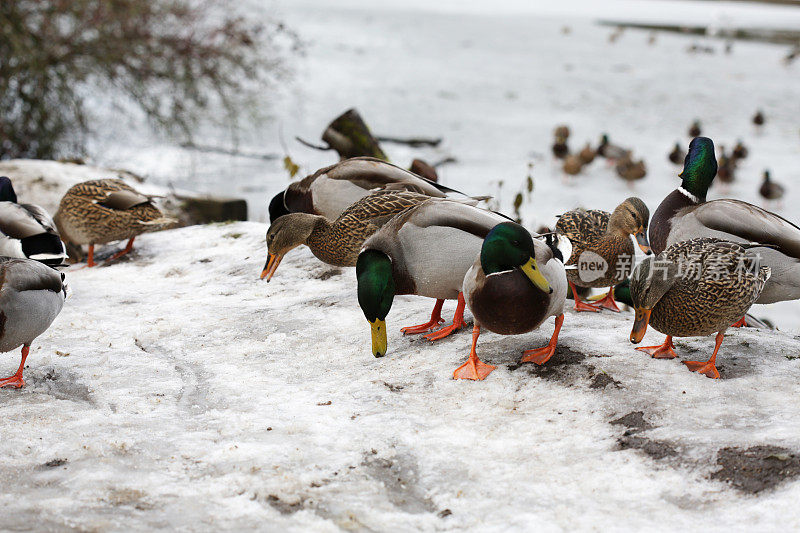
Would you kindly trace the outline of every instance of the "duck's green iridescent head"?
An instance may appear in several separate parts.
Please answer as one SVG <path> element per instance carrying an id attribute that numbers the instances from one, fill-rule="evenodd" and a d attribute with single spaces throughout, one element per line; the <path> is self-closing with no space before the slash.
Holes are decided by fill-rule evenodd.
<path id="1" fill-rule="evenodd" d="M 683 171 L 679 175 L 682 179 L 682 188 L 695 196 L 701 201 L 705 201 L 707 193 L 717 172 L 717 161 L 715 155 L 714 145 L 712 140 L 706 137 L 696 137 L 691 142 L 689 146 L 689 150 L 685 159 Z"/>
<path id="2" fill-rule="evenodd" d="M 396 289 L 393 277 L 391 260 L 385 253 L 375 250 L 365 250 L 358 255 L 356 269 L 358 287 L 357 291 L 359 304 L 366 318 L 371 325 L 372 343 L 372 352 L 375 357 L 381 357 L 385 355 L 387 350 L 387 340 L 385 319 L 391 307 Z"/>
<path id="3" fill-rule="evenodd" d="M 552 289 L 538 268 L 536 261 L 533 240 L 529 232 L 520 225 L 512 222 L 505 222 L 497 225 L 488 233 L 481 248 L 480 261 L 485 275 L 512 270 L 519 267 L 535 286 L 547 293 L 552 293 Z"/>

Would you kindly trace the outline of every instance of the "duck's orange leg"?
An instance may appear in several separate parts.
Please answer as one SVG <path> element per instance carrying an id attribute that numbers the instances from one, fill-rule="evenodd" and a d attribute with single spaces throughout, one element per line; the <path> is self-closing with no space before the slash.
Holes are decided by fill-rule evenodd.
<path id="1" fill-rule="evenodd" d="M 675 347 L 672 341 L 672 336 L 668 335 L 662 345 L 636 348 L 636 350 L 645 352 L 649 354 L 654 358 L 661 359 L 672 359 L 678 357 L 674 350 Z"/>
<path id="2" fill-rule="evenodd" d="M 22 376 L 25 362 L 29 352 L 29 346 L 25 344 L 22 348 L 22 353 L 21 362 L 17 371 L 15 374 L 7 378 L 0 380 L 0 388 L 7 387 L 21 388 L 26 384 Z"/>
<path id="3" fill-rule="evenodd" d="M 90 244 L 88 250 L 88 255 L 86 267 L 89 268 L 95 266 L 94 257 L 94 244 Z"/>
<path id="4" fill-rule="evenodd" d="M 463 317 L 465 306 L 465 302 L 462 291 L 458 293 L 457 307 L 455 311 L 452 324 L 441 329 L 426 335 L 424 337 L 432 341 L 439 340 L 446 337 L 464 327 L 465 323 Z"/>
<path id="5" fill-rule="evenodd" d="M 133 244 L 135 237 L 131 237 L 128 241 L 126 247 L 122 250 L 116 253 L 109 258 L 106 262 L 110 262 L 123 256 L 132 251 L 133 247 Z"/>
<path id="6" fill-rule="evenodd" d="M 714 351 L 710 359 L 704 362 L 696 361 L 682 361 L 691 371 L 698 372 L 716 380 L 721 376 L 715 366 L 716 356 L 724 337 L 724 331 L 720 331 L 716 336 L 716 343 Z"/>
<path id="7" fill-rule="evenodd" d="M 612 286 L 609 290 L 607 294 L 601 299 L 588 305 L 590 305 L 599 309 L 602 308 L 608 309 L 617 313 L 621 312 L 614 299 L 614 287 Z"/>
<path id="8" fill-rule="evenodd" d="M 746 316 L 744 316 L 739 320 L 730 326 L 736 328 L 744 327 L 748 327 L 748 325 L 746 321 Z"/>
<path id="9" fill-rule="evenodd" d="M 562 314 L 555 319 L 555 330 L 547 346 L 537 349 L 527 350 L 523 352 L 523 356 L 520 362 L 532 362 L 538 365 L 542 365 L 548 361 L 552 357 L 555 352 L 557 342 L 559 333 L 564 320 L 564 315 Z"/>
<path id="10" fill-rule="evenodd" d="M 573 283 L 569 282 L 570 287 L 571 287 L 575 303 L 574 310 L 578 312 L 585 311 L 596 312 L 600 311 L 592 305 L 586 303 L 581 300 Z"/>
<path id="11" fill-rule="evenodd" d="M 401 332 L 404 334 L 413 334 L 424 333 L 444 322 L 441 316 L 441 312 L 444 301 L 444 299 L 437 299 L 433 310 L 429 322 L 423 324 L 401 328 Z"/>
<path id="12" fill-rule="evenodd" d="M 453 379 L 463 379 L 482 380 L 492 372 L 496 367 L 480 361 L 476 353 L 476 348 L 477 342 L 480 332 L 480 327 L 476 322 L 473 328 L 471 351 L 467 362 L 456 369 L 453 374 Z"/>

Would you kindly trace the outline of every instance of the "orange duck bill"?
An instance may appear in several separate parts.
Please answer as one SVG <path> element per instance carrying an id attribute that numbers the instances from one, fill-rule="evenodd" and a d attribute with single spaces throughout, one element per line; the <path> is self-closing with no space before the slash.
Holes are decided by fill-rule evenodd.
<path id="1" fill-rule="evenodd" d="M 635 344 L 638 344 L 643 338 L 646 332 L 649 322 L 652 310 L 650 309 L 635 308 L 635 319 L 630 336 L 630 341 Z"/>
<path id="2" fill-rule="evenodd" d="M 260 280 L 266 278 L 268 283 L 274 274 L 283 258 L 283 255 L 273 254 L 269 254 L 268 259 L 262 272 L 260 276 Z"/>

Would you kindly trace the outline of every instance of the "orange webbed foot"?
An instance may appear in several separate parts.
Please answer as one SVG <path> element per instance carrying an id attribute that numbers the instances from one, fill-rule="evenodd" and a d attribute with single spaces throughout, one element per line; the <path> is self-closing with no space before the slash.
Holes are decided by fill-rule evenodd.
<path id="1" fill-rule="evenodd" d="M 11 387 L 19 389 L 23 387 L 27 384 L 22 377 L 17 375 L 15 375 L 10 377 L 0 380 L 0 388 Z"/>
<path id="2" fill-rule="evenodd" d="M 701 373 L 712 379 L 719 379 L 720 375 L 713 361 L 683 361 L 690 371 Z"/>
<path id="3" fill-rule="evenodd" d="M 574 310 L 577 312 L 600 312 L 600 310 L 592 305 L 579 300 L 575 300 Z"/>
<path id="4" fill-rule="evenodd" d="M 590 305 L 598 309 L 607 309 L 619 313 L 621 312 L 614 299 L 613 290 L 608 292 L 602 299 L 595 302 Z"/>
<path id="5" fill-rule="evenodd" d="M 742 317 L 742 318 L 730 326 L 735 328 L 748 327 L 745 316 Z"/>
<path id="6" fill-rule="evenodd" d="M 485 363 L 476 358 L 470 358 L 468 361 L 456 369 L 453 374 L 453 379 L 460 379 L 483 380 L 496 368 L 496 366 Z"/>
<path id="7" fill-rule="evenodd" d="M 439 340 L 444 338 L 459 330 L 465 326 L 465 323 L 462 321 L 457 321 L 450 325 L 428 334 L 423 337 L 429 340 L 434 341 Z"/>
<path id="8" fill-rule="evenodd" d="M 405 335 L 406 334 L 417 334 L 424 333 L 429 331 L 440 324 L 444 322 L 444 319 L 440 318 L 433 320 L 433 319 L 426 323 L 413 326 L 405 327 L 401 328 L 401 332 Z"/>
<path id="9" fill-rule="evenodd" d="M 645 347 L 640 347 L 635 349 L 647 353 L 652 357 L 658 359 L 672 359 L 677 357 L 677 355 L 673 349 L 675 347 L 665 344 L 664 345 Z"/>
<path id="10" fill-rule="evenodd" d="M 538 365 L 543 365 L 554 355 L 556 347 L 548 345 L 542 348 L 523 351 L 523 356 L 521 360 L 522 363 L 532 362 Z"/>

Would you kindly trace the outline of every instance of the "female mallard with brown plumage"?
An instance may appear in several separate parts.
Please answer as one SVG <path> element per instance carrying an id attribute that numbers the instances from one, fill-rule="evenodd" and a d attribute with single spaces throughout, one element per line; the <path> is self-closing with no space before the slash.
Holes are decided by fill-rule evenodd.
<path id="1" fill-rule="evenodd" d="M 322 216 L 305 213 L 293 213 L 279 217 L 270 227 L 267 233 L 268 259 L 260 277 L 269 281 L 286 253 L 304 243 L 316 257 L 325 263 L 337 266 L 355 266 L 359 251 L 365 240 L 393 217 L 407 208 L 429 200 L 429 196 L 406 191 L 377 191 L 372 194 L 357 201 L 342 213 L 336 220 L 332 221 Z"/>
<path id="2" fill-rule="evenodd" d="M 56 224 L 63 239 L 77 245 L 89 244 L 87 267 L 94 266 L 94 246 L 128 238 L 128 243 L 124 249 L 110 258 L 115 259 L 131 251 L 135 237 L 144 233 L 161 230 L 173 225 L 178 221 L 164 216 L 152 202 L 150 197 L 141 194 L 119 179 L 103 179 L 83 182 L 72 186 L 63 197 L 54 218 Z"/>
<path id="3" fill-rule="evenodd" d="M 453 378 L 483 380 L 495 367 L 479 360 L 476 351 L 477 341 L 482 327 L 496 333 L 504 335 L 516 335 L 529 332 L 537 328 L 550 316 L 556 316 L 554 332 L 550 341 L 545 347 L 524 352 L 521 362 L 531 362 L 542 365 L 554 355 L 559 332 L 564 318 L 563 312 L 567 287 L 563 263 L 550 235 L 547 242 L 532 238 L 529 232 L 514 222 L 505 222 L 497 225 L 490 231 L 484 240 L 478 257 L 464 278 L 463 289 L 464 298 L 475 319 L 471 349 L 468 361 L 454 371 Z"/>
<path id="4" fill-rule="evenodd" d="M 642 200 L 636 197 L 631 197 L 622 202 L 611 214 L 605 211 L 576 209 L 560 216 L 556 226 L 556 233 L 566 239 L 559 239 L 559 246 L 564 256 L 567 269 L 567 279 L 573 292 L 576 311 L 589 311 L 598 312 L 600 307 L 620 312 L 614 301 L 614 285 L 629 275 L 633 268 L 635 249 L 630 236 L 635 235 L 640 247 L 647 253 L 649 249 L 646 235 L 648 226 L 649 210 Z M 605 298 L 593 304 L 584 303 L 577 294 L 575 285 L 592 288 L 609 287 L 609 291 Z"/>
<path id="5" fill-rule="evenodd" d="M 743 316 L 760 295 L 770 274 L 770 267 L 759 267 L 757 257 L 746 254 L 746 249 L 757 247 L 750 244 L 741 245 L 717 238 L 698 238 L 673 244 L 656 257 L 648 257 L 636 268 L 631 278 L 630 289 L 636 315 L 630 338 L 632 343 L 640 343 L 649 324 L 667 336 L 663 345 L 637 348 L 648 353 L 655 358 L 676 358 L 672 337 L 704 336 L 717 332 L 714 352 L 708 361 L 683 361 L 691 369 L 712 378 L 719 378 L 719 373 L 715 366 L 716 357 L 726 329 L 737 319 Z"/>
<path id="6" fill-rule="evenodd" d="M 368 157 L 355 157 L 320 169 L 301 180 L 292 183 L 272 199 L 269 205 L 270 223 L 274 222 L 278 217 L 291 213 L 305 213 L 321 215 L 333 221 L 355 202 L 379 189 L 412 191 L 432 197 L 445 197 L 449 193 L 462 193 L 379 159 Z"/>

